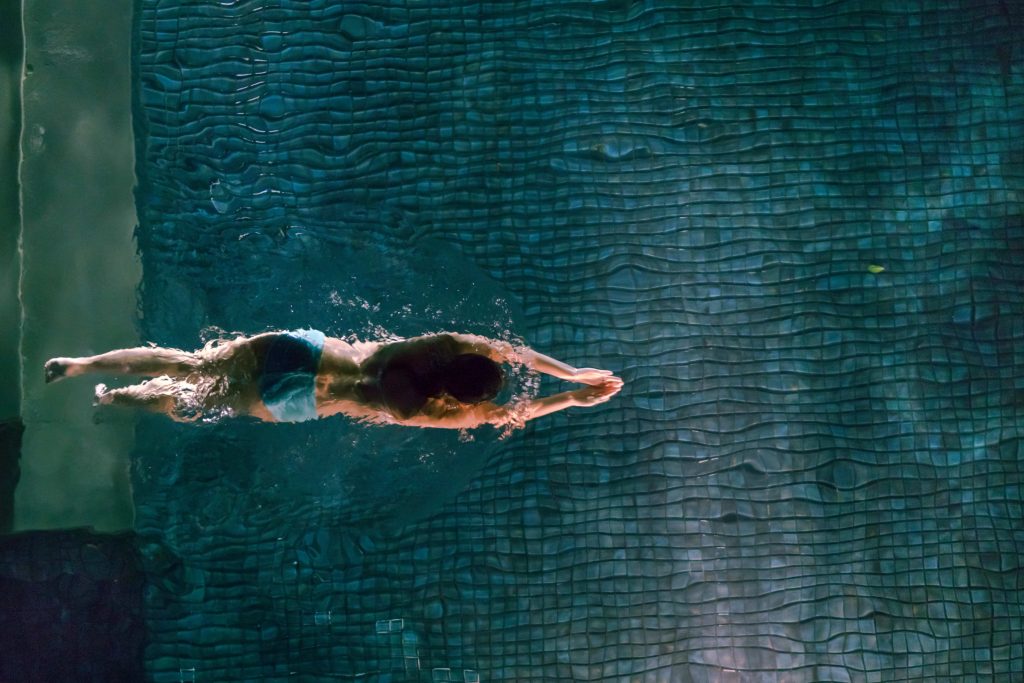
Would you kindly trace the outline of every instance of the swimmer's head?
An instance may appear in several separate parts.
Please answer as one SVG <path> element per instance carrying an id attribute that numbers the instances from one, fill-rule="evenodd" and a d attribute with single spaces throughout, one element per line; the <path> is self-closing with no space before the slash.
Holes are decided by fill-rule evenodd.
<path id="1" fill-rule="evenodd" d="M 446 369 L 443 380 L 444 391 L 457 400 L 466 404 L 476 404 L 495 398 L 504 386 L 504 376 L 501 366 L 487 357 L 473 353 L 459 354 L 453 358 Z"/>

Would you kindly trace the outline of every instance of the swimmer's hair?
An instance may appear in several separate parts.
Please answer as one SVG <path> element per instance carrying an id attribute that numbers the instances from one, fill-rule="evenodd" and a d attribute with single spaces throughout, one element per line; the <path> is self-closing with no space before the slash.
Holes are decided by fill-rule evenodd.
<path id="1" fill-rule="evenodd" d="M 380 391 L 383 402 L 391 413 L 402 418 L 409 418 L 419 413 L 428 400 L 446 393 L 463 404 L 476 404 L 492 399 L 498 395 L 504 384 L 504 376 L 501 366 L 487 357 L 472 353 L 448 356 L 430 372 L 423 372 L 424 368 L 419 368 L 408 362 L 397 362 L 389 364 L 380 378 Z"/>
<path id="2" fill-rule="evenodd" d="M 417 414 L 428 400 L 429 394 L 421 387 L 422 383 L 412 368 L 405 364 L 394 364 L 386 369 L 380 379 L 380 392 L 384 403 L 392 414 L 402 418 L 408 418 Z"/>
<path id="3" fill-rule="evenodd" d="M 445 391 L 460 402 L 468 404 L 476 404 L 495 398 L 503 387 L 504 377 L 501 366 L 486 356 L 473 353 L 459 354 L 450 362 L 444 376 L 443 385 Z"/>

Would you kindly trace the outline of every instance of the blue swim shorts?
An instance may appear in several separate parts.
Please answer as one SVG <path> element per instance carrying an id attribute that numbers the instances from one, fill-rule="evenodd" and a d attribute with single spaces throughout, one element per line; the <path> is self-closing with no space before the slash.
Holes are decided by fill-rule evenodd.
<path id="1" fill-rule="evenodd" d="M 298 422 L 317 419 L 315 381 L 325 341 L 325 334 L 316 330 L 297 330 L 279 333 L 269 345 L 259 381 L 260 397 L 270 412 L 278 422 Z"/>

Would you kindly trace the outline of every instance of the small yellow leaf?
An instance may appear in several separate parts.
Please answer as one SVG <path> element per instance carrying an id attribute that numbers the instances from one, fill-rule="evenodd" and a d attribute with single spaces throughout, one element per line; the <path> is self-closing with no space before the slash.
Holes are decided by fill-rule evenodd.
<path id="1" fill-rule="evenodd" d="M 886 270 L 884 267 L 879 265 L 872 265 L 874 264 L 868 266 L 868 271 L 873 274 L 878 274 Z"/>

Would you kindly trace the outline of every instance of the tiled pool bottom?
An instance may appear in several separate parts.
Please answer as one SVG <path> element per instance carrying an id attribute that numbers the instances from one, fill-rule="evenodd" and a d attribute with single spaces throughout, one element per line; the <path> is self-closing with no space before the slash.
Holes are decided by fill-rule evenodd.
<path id="1" fill-rule="evenodd" d="M 147 665 L 155 680 L 808 681 L 1014 680 L 1023 676 L 1021 550 L 1022 271 L 1022 18 L 1018 7 L 998 2 L 853 3 L 693 2 L 670 10 L 653 3 L 502 2 L 451 7 L 398 3 L 143 3 L 138 18 L 140 201 L 146 335 L 157 342 L 189 345 L 205 325 L 246 330 L 316 324 L 336 333 L 509 326 L 538 347 L 572 363 L 612 367 L 628 380 L 624 393 L 601 409 L 555 415 L 504 441 L 361 429 L 338 421 L 306 426 L 223 425 L 194 429 L 150 421 L 141 426 L 135 473 L 137 525 L 149 574 Z M 497 316 L 464 301 L 481 293 L 505 301 Z"/>

